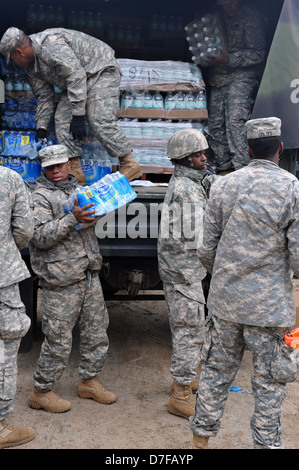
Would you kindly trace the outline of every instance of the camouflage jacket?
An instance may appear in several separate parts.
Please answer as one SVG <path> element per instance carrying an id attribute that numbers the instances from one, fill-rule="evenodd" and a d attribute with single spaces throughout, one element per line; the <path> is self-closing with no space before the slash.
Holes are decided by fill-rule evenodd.
<path id="1" fill-rule="evenodd" d="M 293 326 L 295 322 L 295 311 L 292 290 L 292 270 L 299 276 L 299 183 L 295 176 L 278 167 L 275 163 L 265 160 L 252 160 L 248 166 L 219 179 L 212 187 L 208 206 L 205 215 L 203 245 L 200 255 L 201 262 L 212 275 L 208 303 L 209 311 L 223 320 L 258 326 L 271 327 Z"/>
<path id="2" fill-rule="evenodd" d="M 159 269 L 161 280 L 166 283 L 176 284 L 180 283 L 189 284 L 196 282 L 200 282 L 205 276 L 206 272 L 199 260 L 198 255 L 198 249 L 201 244 L 202 238 L 203 212 L 205 209 L 210 187 L 217 177 L 204 171 L 200 171 L 177 164 L 176 163 L 174 173 L 170 180 L 163 204 L 158 242 L 158 255 Z"/>
<path id="3" fill-rule="evenodd" d="M 29 188 L 27 188 L 20 175 L 14 171 L 4 167 L 0 166 L 0 198 L 1 202 L 0 215 L 1 224 L 0 231 L 0 247 L 1 271 L 0 288 L 7 287 L 30 277 L 30 274 L 21 256 L 20 251 L 26 247 L 33 234 L 34 227 L 31 196 Z"/>
<path id="4" fill-rule="evenodd" d="M 222 14 L 224 29 L 226 36 L 229 59 L 229 63 L 209 67 L 208 81 L 213 86 L 220 87 L 241 79 L 248 78 L 260 78 L 266 54 L 265 23 L 258 11 L 244 4 L 243 4 L 236 15 L 232 17 Z"/>
<path id="5" fill-rule="evenodd" d="M 37 99 L 37 108 L 36 115 L 37 127 L 47 127 L 55 110 L 54 85 L 61 90 L 65 90 L 72 105 L 72 115 L 85 115 L 85 107 L 87 94 L 91 91 L 93 85 L 102 71 L 110 66 L 119 67 L 112 48 L 103 42 L 82 32 L 58 28 L 53 28 L 29 36 L 31 40 L 35 58 L 35 62 L 27 71 L 32 83 L 33 92 Z"/>
<path id="6" fill-rule="evenodd" d="M 42 175 L 37 181 L 36 187 L 33 193 L 35 226 L 34 235 L 29 245 L 32 269 L 40 279 L 40 283 L 49 287 L 61 287 L 70 285 L 86 278 L 86 270 L 100 271 L 102 259 L 100 253 L 94 226 L 80 230 L 73 228 L 79 223 L 71 212 L 67 214 L 64 209 L 65 203 L 69 196 L 77 186 L 77 182 L 73 176 L 69 176 L 68 180 L 60 183 L 53 183 Z"/>

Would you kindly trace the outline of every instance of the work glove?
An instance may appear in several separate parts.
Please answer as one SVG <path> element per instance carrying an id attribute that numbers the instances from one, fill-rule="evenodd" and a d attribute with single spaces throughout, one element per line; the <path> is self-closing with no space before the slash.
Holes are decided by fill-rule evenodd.
<path id="1" fill-rule="evenodd" d="M 41 128 L 40 128 L 38 129 L 37 129 L 35 137 L 35 142 L 40 142 L 45 140 L 46 138 L 47 140 L 47 131 L 45 129 Z"/>
<path id="2" fill-rule="evenodd" d="M 86 129 L 85 116 L 83 115 L 75 115 L 74 117 L 73 115 L 70 125 L 70 132 L 75 140 L 83 140 L 86 136 Z"/>

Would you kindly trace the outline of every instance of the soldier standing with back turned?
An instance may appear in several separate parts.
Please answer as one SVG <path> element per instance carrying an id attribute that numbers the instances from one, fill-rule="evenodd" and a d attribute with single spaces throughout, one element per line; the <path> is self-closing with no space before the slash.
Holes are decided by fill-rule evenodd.
<path id="1" fill-rule="evenodd" d="M 201 262 L 212 275 L 208 300 L 209 318 L 206 337 L 202 352 L 202 368 L 196 400 L 195 414 L 190 421 L 193 434 L 193 447 L 199 449 L 207 448 L 209 438 L 217 435 L 230 387 L 240 366 L 246 348 L 251 352 L 253 363 L 252 388 L 255 405 L 251 426 L 254 447 L 264 449 L 282 449 L 282 414 L 287 382 L 295 380 L 298 373 L 298 367 L 292 356 L 293 350 L 286 345 L 283 338 L 285 333 L 293 328 L 296 318 L 292 280 L 293 272 L 299 276 L 299 183 L 296 177 L 278 166 L 279 156 L 283 150 L 280 119 L 272 117 L 247 121 L 246 126 L 251 161 L 248 166 L 218 179 L 211 188 L 209 204 L 205 213 L 203 246 L 199 254 Z"/>

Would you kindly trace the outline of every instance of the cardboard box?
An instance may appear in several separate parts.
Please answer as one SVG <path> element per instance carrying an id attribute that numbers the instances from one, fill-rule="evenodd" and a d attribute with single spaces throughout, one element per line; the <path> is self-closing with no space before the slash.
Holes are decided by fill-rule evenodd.
<path id="1" fill-rule="evenodd" d="M 204 120 L 208 119 L 208 113 L 206 109 L 198 110 L 162 110 L 148 109 L 127 108 L 123 109 L 119 109 L 117 113 L 117 118 L 128 118 L 135 119 L 133 118 L 146 119 L 155 119 L 190 120 L 204 121 Z"/>
<path id="2" fill-rule="evenodd" d="M 294 328 L 299 328 L 299 279 L 293 279 L 293 288 L 294 286 L 293 293 L 295 303 L 296 311 L 296 323 L 294 326 Z"/>

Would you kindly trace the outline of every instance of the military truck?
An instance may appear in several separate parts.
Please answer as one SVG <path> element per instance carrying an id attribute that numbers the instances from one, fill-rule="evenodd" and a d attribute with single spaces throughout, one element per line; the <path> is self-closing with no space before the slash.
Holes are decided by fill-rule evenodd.
<path id="1" fill-rule="evenodd" d="M 184 25 L 200 15 L 217 8 L 210 0 L 187 0 L 182 4 L 173 2 L 169 0 L 145 2 L 133 0 L 111 0 L 95 4 L 90 0 L 83 5 L 77 0 L 66 0 L 62 3 L 58 0 L 52 0 L 51 4 L 42 0 L 36 5 L 32 5 L 31 1 L 17 0 L 12 4 L 5 5 L 5 13 L 0 20 L 0 37 L 9 26 L 17 26 L 29 34 L 52 26 L 63 26 L 88 32 L 110 44 L 116 52 L 116 57 L 135 60 L 192 62 L 192 56 L 185 38 Z M 111 218 L 101 222 L 100 226 L 96 228 L 103 259 L 103 267 L 101 273 L 103 288 L 106 298 L 125 299 L 163 298 L 162 285 L 158 274 L 157 253 L 157 240 L 161 207 L 168 182 L 172 172 L 171 168 L 163 168 L 158 171 L 147 169 L 144 180 L 153 184 L 135 187 L 137 197 L 126 209 L 124 214 L 117 213 Z M 297 131 L 297 120 L 299 93 L 299 68 L 296 45 L 298 35 L 299 7 L 297 0 L 253 0 L 249 2 L 254 5 L 264 14 L 268 46 L 268 57 L 253 111 L 253 118 L 274 115 L 282 118 L 283 124 L 282 128 L 285 150 L 280 163 L 282 167 L 294 173 L 297 171 L 297 150 L 299 146 L 299 137 Z M 37 283 L 34 277 L 21 283 L 22 298 L 26 305 L 27 313 L 33 320 L 33 326 L 22 343 L 23 351 L 30 350 L 32 342 L 32 331 L 35 324 Z M 27 250 L 22 254 L 30 269 L 30 259 Z M 128 235 L 129 227 L 134 227 L 134 237 Z M 138 220 L 138 209 L 143 214 Z M 205 83 L 205 70 L 201 71 Z M 207 100 L 210 89 L 206 88 Z"/>

